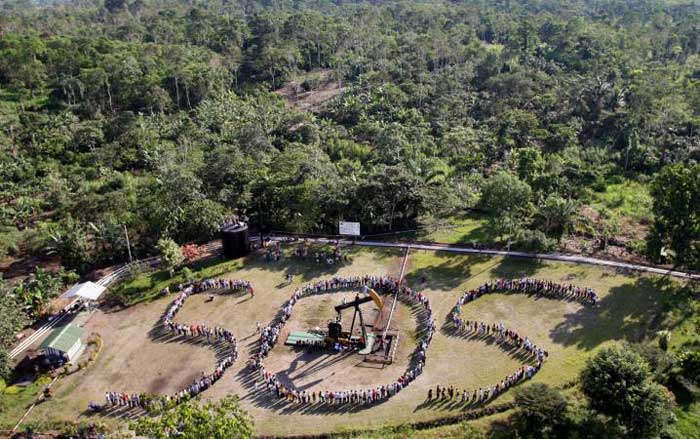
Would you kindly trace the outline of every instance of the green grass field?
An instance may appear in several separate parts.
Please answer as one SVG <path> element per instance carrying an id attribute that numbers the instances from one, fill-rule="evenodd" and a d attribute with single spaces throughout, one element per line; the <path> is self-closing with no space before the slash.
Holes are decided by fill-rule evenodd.
<path id="1" fill-rule="evenodd" d="M 672 345 L 676 347 L 697 342 L 697 298 L 682 291 L 680 283 L 670 278 L 620 273 L 591 266 L 512 259 L 469 256 L 413 250 L 408 261 L 406 282 L 429 296 L 440 328 L 460 294 L 493 278 L 529 276 L 593 287 L 600 295 L 600 305 L 592 309 L 573 302 L 511 294 L 490 294 L 461 308 L 465 318 L 502 323 L 528 337 L 551 352 L 549 360 L 534 380 L 559 387 L 575 380 L 586 359 L 606 345 L 623 341 L 656 343 L 656 331 L 667 328 L 673 332 Z M 380 439 L 412 436 L 420 438 L 463 437 L 460 424 L 415 432 L 397 426 L 459 414 L 462 409 L 450 405 L 424 405 L 427 390 L 439 383 L 469 389 L 494 384 L 521 364 L 494 345 L 458 338 L 439 330 L 431 344 L 424 374 L 396 397 L 369 410 L 346 413 L 314 413 L 271 407 L 252 396 L 251 390 L 241 384 L 243 360 L 204 396 L 213 400 L 230 393 L 240 394 L 242 404 L 255 420 L 258 434 L 271 435 L 378 429 L 376 433 L 357 436 Z M 171 390 L 189 379 L 176 365 L 185 360 L 194 371 L 210 367 L 211 352 L 194 346 L 153 342 L 146 335 L 172 298 L 157 298 L 161 287 L 181 279 L 157 273 L 139 275 L 113 292 L 135 304 L 122 311 L 94 315 L 89 330 L 102 333 L 106 347 L 94 366 L 56 383 L 54 399 L 37 407 L 27 421 L 99 420 L 118 427 L 119 418 L 93 418 L 82 414 L 88 400 L 100 399 L 105 386 L 127 386 Z M 296 285 L 338 274 L 399 273 L 401 251 L 352 249 L 352 263 L 333 267 L 289 259 L 270 264 L 263 262 L 260 254 L 243 261 L 202 263 L 192 269 L 198 278 L 221 276 L 250 279 L 256 287 L 255 298 L 235 297 L 216 299 L 214 309 L 200 297 L 191 299 L 180 314 L 184 321 L 204 320 L 230 328 L 242 339 L 249 340 L 241 354 L 244 360 L 252 346 L 255 321 L 268 321 Z M 323 312 L 341 297 L 332 296 L 300 302 L 290 326 L 323 320 Z M 698 406 L 678 407 L 675 427 L 687 437 L 697 437 Z M 509 415 L 505 412 L 470 423 L 486 430 Z M 334 374 L 354 364 L 340 362 L 337 369 L 327 368 L 318 379 L 338 382 Z M 21 409 L 0 413 L 0 429 L 14 423 Z M 372 369 L 351 369 L 362 381 L 371 382 Z M 286 363 L 292 358 L 278 346 L 270 357 Z M 295 275 L 292 286 L 282 286 L 287 272 Z M 497 399 L 498 404 L 513 399 L 510 391 Z M 414 343 L 407 325 L 404 343 Z M 401 326 L 410 324 L 409 312 L 404 315 Z M 410 352 L 409 344 L 399 352 Z M 22 408 L 19 398 L 14 406 Z"/>
<path id="2" fill-rule="evenodd" d="M 488 228 L 488 218 L 485 214 L 469 213 L 451 217 L 447 219 L 438 221 L 432 220 L 427 220 L 420 230 L 395 234 L 381 235 L 373 239 L 386 239 L 391 241 L 414 240 L 432 241 L 436 242 L 456 244 L 488 243 L 493 241 L 497 238 L 492 236 Z"/>
<path id="3" fill-rule="evenodd" d="M 166 287 L 173 287 L 185 281 L 185 277 L 181 271 L 175 274 L 171 277 L 168 272 L 163 270 L 152 273 L 142 273 L 137 275 L 130 280 L 123 283 L 115 288 L 111 295 L 125 305 L 132 306 L 138 303 L 152 300 L 158 297 L 159 293 Z M 231 261 L 223 262 L 216 260 L 206 260 L 192 265 L 189 267 L 192 271 L 195 279 L 203 279 L 220 276 L 239 269 L 243 266 L 241 261 Z"/>
<path id="4" fill-rule="evenodd" d="M 421 239 L 438 242 L 447 243 L 457 243 L 468 244 L 473 242 L 486 243 L 493 239 L 490 235 L 487 228 L 487 217 L 476 215 L 464 215 L 464 216 L 452 218 L 446 227 L 436 229 L 421 235 Z"/>
<path id="5" fill-rule="evenodd" d="M 35 400 L 40 397 L 45 386 L 51 382 L 51 378 L 47 376 L 43 376 L 27 386 L 11 386 L 5 387 L 4 381 L 0 387 L 0 430 L 5 429 L 11 429 L 20 419 Z"/>

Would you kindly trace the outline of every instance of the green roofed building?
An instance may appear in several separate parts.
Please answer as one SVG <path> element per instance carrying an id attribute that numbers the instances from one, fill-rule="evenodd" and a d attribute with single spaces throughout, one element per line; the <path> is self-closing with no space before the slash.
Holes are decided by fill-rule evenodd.
<path id="1" fill-rule="evenodd" d="M 42 342 L 39 349 L 43 351 L 45 355 L 54 355 L 63 357 L 67 361 L 72 361 L 75 356 L 80 352 L 82 346 L 82 342 L 81 338 L 85 331 L 84 329 L 70 324 L 54 330 L 49 337 Z"/>

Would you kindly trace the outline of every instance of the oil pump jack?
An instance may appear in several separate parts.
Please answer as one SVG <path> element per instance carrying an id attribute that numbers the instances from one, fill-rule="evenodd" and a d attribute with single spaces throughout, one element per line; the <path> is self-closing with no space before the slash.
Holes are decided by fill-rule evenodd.
<path id="1" fill-rule="evenodd" d="M 364 348 L 368 341 L 368 335 L 360 305 L 373 301 L 381 312 L 383 306 L 383 302 L 377 293 L 372 288 L 364 287 L 363 292 L 369 294 L 364 297 L 356 295 L 354 300 L 334 307 L 337 314 L 336 321 L 328 323 L 328 341 L 341 344 L 345 346 L 358 346 Z M 349 331 L 346 332 L 342 330 L 342 311 L 350 308 L 354 308 L 354 312 L 352 322 Z M 358 339 L 352 336 L 355 323 L 358 316 L 362 336 Z"/>

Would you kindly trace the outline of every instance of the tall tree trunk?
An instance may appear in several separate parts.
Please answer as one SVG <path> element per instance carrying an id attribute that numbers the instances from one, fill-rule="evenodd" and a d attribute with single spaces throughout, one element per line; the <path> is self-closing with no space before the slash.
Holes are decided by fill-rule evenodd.
<path id="1" fill-rule="evenodd" d="M 104 81 L 106 89 L 106 90 L 108 97 L 108 101 L 110 109 L 110 110 L 113 114 L 114 110 L 113 103 L 109 83 L 106 77 Z"/>
<path id="2" fill-rule="evenodd" d="M 179 108 L 180 104 L 180 98 L 179 85 L 179 81 L 178 76 L 175 76 L 175 81 L 176 99 L 177 105 Z"/>
<path id="3" fill-rule="evenodd" d="M 192 110 L 192 108 L 190 100 L 188 83 L 186 81 L 185 85 L 185 89 L 187 105 L 189 110 Z"/>
<path id="4" fill-rule="evenodd" d="M 320 42 L 317 42 L 317 61 L 318 67 L 321 67 L 321 51 L 322 51 Z"/>
<path id="5" fill-rule="evenodd" d="M 396 204 L 396 200 L 394 199 L 392 202 L 392 204 L 390 214 L 390 218 L 389 231 L 393 231 L 393 223 L 395 208 Z"/>

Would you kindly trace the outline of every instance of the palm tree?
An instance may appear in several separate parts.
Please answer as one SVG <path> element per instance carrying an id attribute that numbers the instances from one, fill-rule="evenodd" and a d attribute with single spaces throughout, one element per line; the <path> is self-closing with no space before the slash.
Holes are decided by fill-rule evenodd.
<path id="1" fill-rule="evenodd" d="M 565 199 L 556 194 L 550 194 L 540 206 L 538 214 L 543 224 L 544 231 L 549 234 L 555 235 L 559 240 L 573 223 L 578 209 L 576 203 L 570 199 Z"/>

